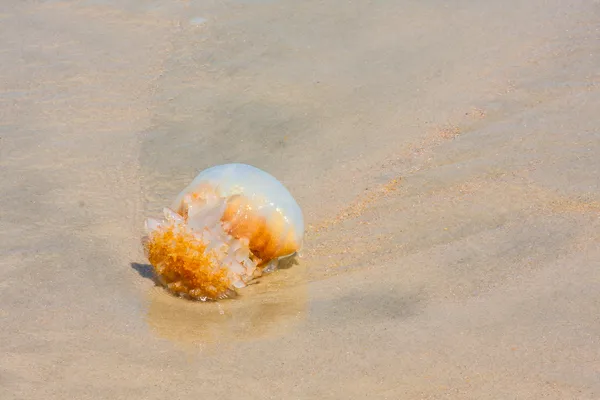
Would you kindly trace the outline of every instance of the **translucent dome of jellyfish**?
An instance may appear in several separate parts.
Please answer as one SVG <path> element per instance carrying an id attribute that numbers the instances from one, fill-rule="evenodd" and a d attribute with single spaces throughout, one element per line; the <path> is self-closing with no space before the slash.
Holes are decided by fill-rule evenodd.
<path id="1" fill-rule="evenodd" d="M 199 300 L 217 300 L 235 296 L 238 289 L 244 287 L 251 281 L 265 272 L 276 268 L 278 260 L 293 255 L 301 249 L 304 233 L 304 219 L 301 209 L 288 190 L 273 176 L 255 167 L 244 164 L 226 164 L 212 167 L 201 172 L 176 198 L 170 207 L 163 210 L 164 218 L 160 220 L 148 218 L 145 223 L 147 236 L 144 241 L 147 256 L 154 269 L 159 282 L 171 292 L 182 297 Z"/>

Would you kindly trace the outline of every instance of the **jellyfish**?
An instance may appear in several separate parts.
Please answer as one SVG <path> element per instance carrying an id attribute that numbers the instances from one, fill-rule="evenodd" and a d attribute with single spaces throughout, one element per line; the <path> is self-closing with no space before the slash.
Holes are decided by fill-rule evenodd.
<path id="1" fill-rule="evenodd" d="M 164 208 L 162 221 L 149 217 L 145 222 L 146 235 L 143 241 L 146 255 L 154 270 L 157 281 L 169 291 L 181 297 L 202 301 L 223 299 L 236 296 L 238 291 L 264 273 L 275 271 L 280 260 L 294 256 L 301 249 L 304 235 L 304 219 L 300 207 L 285 186 L 268 173 L 250 165 L 235 163 L 214 166 L 203 171 L 176 197 L 170 207 Z"/>

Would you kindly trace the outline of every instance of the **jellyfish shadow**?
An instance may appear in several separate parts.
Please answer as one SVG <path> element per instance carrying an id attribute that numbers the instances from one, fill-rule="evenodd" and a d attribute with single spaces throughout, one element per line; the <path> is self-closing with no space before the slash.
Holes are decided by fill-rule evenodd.
<path id="1" fill-rule="evenodd" d="M 277 269 L 284 270 L 286 270 L 298 265 L 299 265 L 298 256 L 297 252 L 293 254 L 279 260 L 278 263 Z"/>
<path id="2" fill-rule="evenodd" d="M 148 279 L 152 281 L 157 285 L 158 285 L 157 277 L 156 276 L 154 272 L 154 268 L 149 264 L 132 262 L 130 265 L 142 278 Z"/>

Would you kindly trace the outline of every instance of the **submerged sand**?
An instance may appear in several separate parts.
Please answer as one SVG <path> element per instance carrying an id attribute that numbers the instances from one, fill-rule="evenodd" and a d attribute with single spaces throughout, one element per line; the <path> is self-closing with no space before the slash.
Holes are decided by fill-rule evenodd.
<path id="1" fill-rule="evenodd" d="M 313 2 L 244 0 L 227 2 L 82 0 L 13 2 L 0 8 L 0 186 L 0 399 L 18 399 L 304 398 L 319 399 L 597 399 L 600 395 L 600 94 L 600 7 L 593 1 Z M 156 215 L 201 169 L 227 162 L 246 162 L 274 174 L 290 189 L 306 213 L 307 237 L 301 259 L 245 290 L 237 300 L 208 304 L 182 301 L 155 286 L 140 244 L 144 217 Z"/>

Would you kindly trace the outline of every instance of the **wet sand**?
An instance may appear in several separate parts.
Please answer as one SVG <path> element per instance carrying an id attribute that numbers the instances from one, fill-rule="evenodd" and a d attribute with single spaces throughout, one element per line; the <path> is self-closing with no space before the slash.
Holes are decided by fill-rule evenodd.
<path id="1" fill-rule="evenodd" d="M 587 1 L 313 2 L 244 0 L 231 2 L 90 0 L 13 2 L 0 7 L 0 254 L 0 399 L 162 399 L 169 397 L 285 399 L 597 399 L 600 395 L 600 100 L 600 10 L 598 2 Z M 299 260 L 242 291 L 237 300 L 207 304 L 182 301 L 155 286 L 140 245 L 144 217 L 156 215 L 202 168 L 233 161 L 252 164 L 272 173 L 290 189 L 306 213 L 307 239 Z"/>

